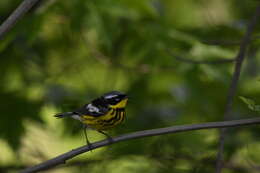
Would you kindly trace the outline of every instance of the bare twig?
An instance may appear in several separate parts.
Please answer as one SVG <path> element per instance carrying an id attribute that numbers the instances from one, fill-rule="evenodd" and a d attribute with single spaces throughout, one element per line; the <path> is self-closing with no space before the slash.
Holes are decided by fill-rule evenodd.
<path id="1" fill-rule="evenodd" d="M 202 43 L 210 45 L 215 45 L 226 46 L 230 46 L 239 45 L 240 43 L 239 41 L 233 40 L 201 40 Z"/>
<path id="2" fill-rule="evenodd" d="M 39 0 L 23 0 L 23 1 L 13 12 L 2 24 L 0 27 L 0 40 L 2 40 L 4 36 L 15 24 L 27 11 L 33 7 Z"/>
<path id="3" fill-rule="evenodd" d="M 236 92 L 239 79 L 241 71 L 241 69 L 248 47 L 250 43 L 252 33 L 255 26 L 260 16 L 260 4 L 256 9 L 255 15 L 253 17 L 251 21 L 248 25 L 245 35 L 242 40 L 240 44 L 240 48 L 236 58 L 235 68 L 234 71 L 231 84 L 228 93 L 227 97 L 227 101 L 224 114 L 224 120 L 227 120 L 231 111 L 234 97 Z M 221 173 L 221 172 L 223 165 L 223 158 L 224 142 L 226 133 L 226 129 L 221 129 L 219 141 L 219 148 L 217 156 L 216 167 L 216 173 Z"/>
<path id="4" fill-rule="evenodd" d="M 178 56 L 174 56 L 175 59 L 177 60 L 186 62 L 194 64 L 210 64 L 214 65 L 218 64 L 231 63 L 235 61 L 235 59 L 222 59 L 206 60 L 195 60 L 182 57 Z"/>
<path id="5" fill-rule="evenodd" d="M 231 40 L 201 40 L 202 43 L 210 45 L 214 45 L 225 46 L 231 46 L 240 45 L 241 43 L 241 41 Z M 259 36 L 254 36 L 256 37 L 251 37 L 251 41 L 258 40 L 259 38 Z"/>
<path id="6" fill-rule="evenodd" d="M 231 63 L 235 61 L 235 59 L 227 59 L 221 58 L 221 59 L 205 60 L 195 60 L 188 58 L 183 57 L 173 53 L 173 52 L 168 49 L 167 52 L 175 58 L 176 60 L 185 62 L 193 64 L 210 64 L 215 65 L 220 64 Z"/>
<path id="7" fill-rule="evenodd" d="M 235 120 L 231 121 L 215 122 L 205 123 L 201 124 L 185 125 L 176 126 L 163 128 L 147 130 L 135 132 L 112 138 L 112 141 L 108 140 L 103 140 L 92 144 L 91 146 L 91 150 L 105 146 L 115 143 L 128 140 L 142 138 L 144 137 L 160 135 L 172 133 L 176 133 L 202 129 L 223 128 L 250 125 L 256 124 L 260 124 L 260 118 L 252 118 L 254 119 Z M 88 145 L 87 145 L 72 150 L 66 153 L 60 155 L 52 159 L 46 161 L 37 165 L 28 168 L 22 171 L 22 173 L 31 173 L 44 170 L 51 168 L 60 164 L 66 163 L 66 161 L 80 154 L 90 151 L 90 149 Z"/>

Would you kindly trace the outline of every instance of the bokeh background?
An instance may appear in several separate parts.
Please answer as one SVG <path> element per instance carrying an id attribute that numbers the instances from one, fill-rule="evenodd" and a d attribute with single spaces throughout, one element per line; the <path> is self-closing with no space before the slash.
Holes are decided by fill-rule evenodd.
<path id="1" fill-rule="evenodd" d="M 236 55 L 239 49 L 239 44 L 256 7 L 259 2 L 255 0 L 240 1 L 234 0 L 74 0 L 46 0 L 39 3 L 12 29 L 0 43 L 0 173 L 11 173 L 51 158 L 85 144 L 85 141 L 80 123 L 69 119 L 57 119 L 52 116 L 60 112 L 75 109 L 107 91 L 116 90 L 128 93 L 131 98 L 127 108 L 127 118 L 123 124 L 108 132 L 111 136 L 142 130 L 170 126 L 223 120 L 223 114 L 226 102 L 227 92 L 231 79 L 234 65 L 231 61 Z M 53 173 L 91 172 L 96 173 L 125 172 L 123 173 L 160 172 L 188 173 L 214 172 L 218 141 L 218 130 L 204 130 L 177 134 L 160 136 L 128 141 L 105 147 L 77 156 L 63 165 L 47 171 Z M 229 129 L 227 136 L 224 155 L 225 160 L 224 173 L 255 173 L 260 171 L 260 126 Z M 242 96 L 253 99 L 256 103 L 260 103 L 260 83 L 259 79 L 260 47 L 260 23 L 255 29 L 243 68 L 238 90 L 230 119 L 240 119 L 258 116 L 256 112 L 250 111 L 238 96 Z M 22 0 L 0 0 L 0 22 L 2 23 Z M 91 142 L 105 139 L 102 135 L 94 131 L 88 131 Z M 223 63 L 203 64 L 195 64 L 189 61 L 212 61 L 225 59 Z"/>

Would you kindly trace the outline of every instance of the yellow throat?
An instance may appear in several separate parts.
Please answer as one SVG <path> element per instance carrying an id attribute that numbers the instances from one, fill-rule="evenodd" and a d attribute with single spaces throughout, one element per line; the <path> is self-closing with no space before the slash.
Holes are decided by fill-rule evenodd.
<path id="1" fill-rule="evenodd" d="M 112 105 L 109 107 L 114 108 L 125 108 L 128 100 L 128 98 L 126 98 L 120 101 L 120 102 L 115 105 Z"/>

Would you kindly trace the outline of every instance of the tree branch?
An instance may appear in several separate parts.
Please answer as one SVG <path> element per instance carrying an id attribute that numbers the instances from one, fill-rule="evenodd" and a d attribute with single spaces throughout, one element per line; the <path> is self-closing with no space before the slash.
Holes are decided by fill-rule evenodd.
<path id="1" fill-rule="evenodd" d="M 27 11 L 33 7 L 39 0 L 23 0 L 23 1 L 13 12 L 2 24 L 0 27 L 0 40 L 2 40 L 4 36 L 15 24 Z"/>
<path id="2" fill-rule="evenodd" d="M 241 41 L 231 40 L 201 40 L 202 43 L 210 45 L 226 46 L 231 46 L 240 45 L 241 43 Z M 256 37 L 251 37 L 251 41 L 258 40 L 259 38 L 259 36 L 254 36 Z"/>
<path id="3" fill-rule="evenodd" d="M 234 71 L 231 84 L 228 93 L 227 97 L 227 101 L 224 114 L 224 120 L 227 120 L 232 109 L 233 99 L 234 99 L 237 88 L 243 62 L 244 61 L 247 50 L 250 43 L 251 38 L 253 30 L 260 16 L 260 4 L 259 4 L 253 17 L 247 27 L 246 33 L 242 40 L 240 44 L 240 48 L 236 58 L 235 68 Z M 219 148 L 217 156 L 216 167 L 216 173 L 221 173 L 221 172 L 223 165 L 222 159 L 223 161 L 224 141 L 225 139 L 226 129 L 221 129 L 219 141 Z"/>
<path id="4" fill-rule="evenodd" d="M 91 146 L 91 150 L 116 143 L 133 139 L 136 139 L 150 136 L 154 136 L 172 133 L 177 133 L 195 130 L 208 129 L 216 128 L 233 127 L 249 125 L 260 124 L 260 118 L 255 118 L 251 119 L 235 120 L 232 121 L 214 122 L 198 124 L 186 125 L 182 125 L 163 128 L 147 130 L 135 132 L 119 136 L 112 138 L 112 142 L 109 140 L 103 140 L 92 144 Z M 22 171 L 22 173 L 31 173 L 48 169 L 63 163 L 66 163 L 66 161 L 80 154 L 90 151 L 90 148 L 86 145 L 72 150 L 66 153 L 60 155 L 52 159 L 46 161 L 37 165 L 30 167 Z"/>
<path id="5" fill-rule="evenodd" d="M 189 58 L 185 58 L 173 53 L 173 52 L 168 49 L 167 48 L 167 52 L 176 59 L 176 60 L 181 61 L 188 63 L 195 64 L 210 64 L 215 65 L 228 63 L 232 63 L 236 60 L 234 59 L 227 59 L 221 58 L 221 59 L 205 60 L 194 60 Z"/>

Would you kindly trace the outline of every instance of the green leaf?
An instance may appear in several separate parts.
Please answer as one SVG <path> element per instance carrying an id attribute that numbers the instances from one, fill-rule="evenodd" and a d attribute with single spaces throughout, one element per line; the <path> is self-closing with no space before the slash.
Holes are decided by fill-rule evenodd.
<path id="1" fill-rule="evenodd" d="M 239 97 L 246 105 L 247 103 L 248 108 L 251 110 L 255 111 L 260 112 L 260 105 L 255 104 L 255 101 L 251 99 L 241 96 Z"/>

